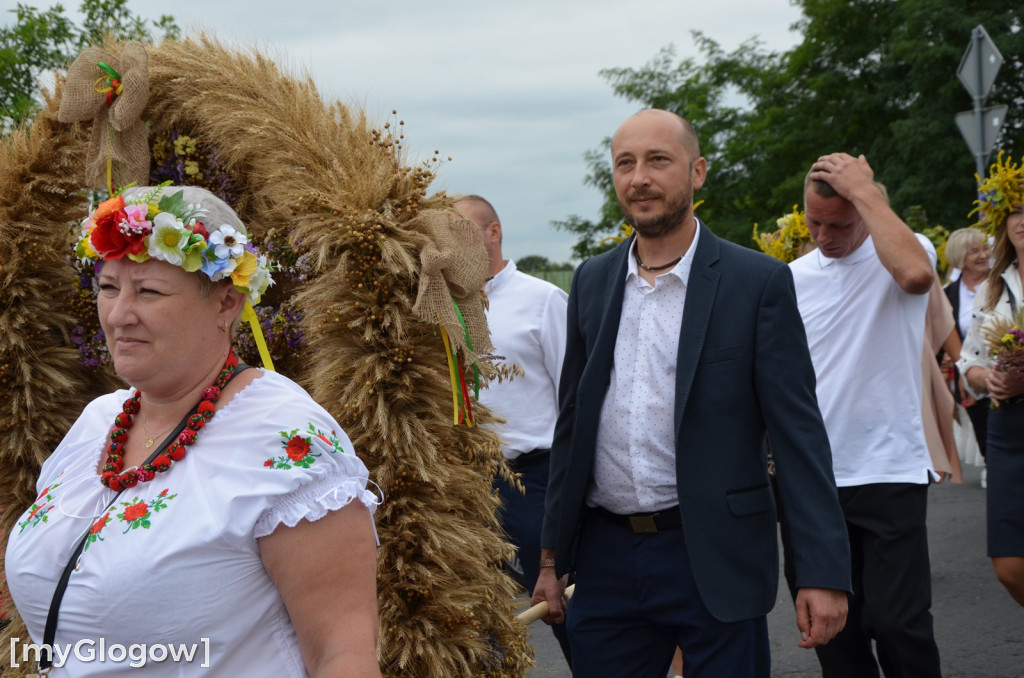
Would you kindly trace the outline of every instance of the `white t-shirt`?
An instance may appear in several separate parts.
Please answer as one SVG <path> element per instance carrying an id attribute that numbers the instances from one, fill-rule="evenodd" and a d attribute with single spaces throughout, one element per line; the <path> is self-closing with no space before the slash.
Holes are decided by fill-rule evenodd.
<path id="1" fill-rule="evenodd" d="M 62 600 L 54 645 L 79 644 L 80 656 L 97 658 L 84 662 L 74 653 L 51 676 L 225 676 L 307 676 L 295 632 L 282 600 L 261 562 L 257 538 L 271 533 L 279 525 L 293 526 L 303 519 L 316 520 L 356 499 L 368 507 L 367 522 L 378 500 L 367 488 L 368 472 L 337 423 L 298 386 L 282 375 L 267 372 L 243 389 L 205 425 L 183 459 L 152 480 L 124 491 L 109 509 L 103 510 L 116 493 L 102 486 L 96 471 L 111 424 L 132 391 L 125 390 L 103 396 L 89 404 L 44 466 L 37 484 L 38 497 L 10 532 L 5 568 L 10 593 L 35 643 L 41 644 L 49 606 L 61 572 L 82 535 L 91 533 Z M 132 659 L 109 651 L 113 645 L 143 644 L 197 649 L 192 661 L 146 661 L 145 667 L 131 668 Z M 98 661 L 102 642 L 107 661 Z"/>
<path id="2" fill-rule="evenodd" d="M 834 473 L 838 487 L 900 482 L 926 484 L 934 472 L 926 444 L 922 422 L 922 380 L 921 359 L 928 294 L 914 295 L 902 290 L 879 260 L 870 236 L 858 249 L 843 258 L 830 259 L 816 249 L 791 263 L 798 301 L 817 378 L 817 396 L 832 448 Z"/>
<path id="3" fill-rule="evenodd" d="M 565 350 L 567 294 L 555 285 L 518 271 L 514 261 L 508 260 L 505 266 L 484 288 L 488 298 L 487 318 L 495 354 L 503 356 L 506 364 L 519 366 L 525 373 L 510 380 L 493 381 L 480 392 L 480 401 L 508 423 L 497 426 L 505 458 L 511 459 L 534 450 L 550 448 L 558 412 L 558 385 Z"/>

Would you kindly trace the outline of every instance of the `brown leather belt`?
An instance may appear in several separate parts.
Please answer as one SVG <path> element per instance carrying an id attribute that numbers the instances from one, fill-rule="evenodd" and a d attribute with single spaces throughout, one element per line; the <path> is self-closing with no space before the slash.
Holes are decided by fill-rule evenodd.
<path id="1" fill-rule="evenodd" d="M 593 507 L 592 511 L 606 521 L 630 530 L 637 534 L 648 534 L 681 527 L 681 515 L 677 506 L 663 511 L 651 513 L 640 513 L 628 515 L 615 514 L 601 507 Z"/>

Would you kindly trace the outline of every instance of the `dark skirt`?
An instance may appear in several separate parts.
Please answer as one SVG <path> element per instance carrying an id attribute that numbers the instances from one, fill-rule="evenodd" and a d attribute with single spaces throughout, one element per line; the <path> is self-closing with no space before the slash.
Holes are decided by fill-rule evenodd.
<path id="1" fill-rule="evenodd" d="M 1024 557 L 1024 399 L 1016 397 L 1015 402 L 1005 403 L 998 409 L 990 411 L 988 421 L 986 465 L 988 470 L 987 479 L 987 528 L 989 557 Z"/>

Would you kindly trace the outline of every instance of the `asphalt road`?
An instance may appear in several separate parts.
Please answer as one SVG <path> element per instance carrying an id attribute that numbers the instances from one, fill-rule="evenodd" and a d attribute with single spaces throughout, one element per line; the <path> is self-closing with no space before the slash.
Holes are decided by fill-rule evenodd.
<path id="1" fill-rule="evenodd" d="M 933 615 L 945 678 L 1024 678 L 1024 609 L 1014 603 L 993 575 L 985 550 L 985 490 L 980 488 L 978 468 L 965 467 L 965 483 L 959 485 L 943 484 L 930 488 L 928 519 L 933 586 Z M 791 602 L 784 582 L 780 580 L 780 594 L 776 607 L 768 617 L 772 651 L 773 676 L 783 678 L 821 676 L 814 653 L 797 647 L 798 634 Z M 536 666 L 527 675 L 531 678 L 549 677 L 569 678 L 571 674 L 549 630 L 539 622 L 532 627 Z"/>

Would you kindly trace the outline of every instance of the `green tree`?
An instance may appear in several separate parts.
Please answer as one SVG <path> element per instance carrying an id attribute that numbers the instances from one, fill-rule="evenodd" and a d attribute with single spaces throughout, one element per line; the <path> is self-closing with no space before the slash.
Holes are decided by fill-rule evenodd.
<path id="1" fill-rule="evenodd" d="M 893 206 L 901 215 L 920 205 L 937 223 L 965 226 L 975 191 L 974 163 L 953 120 L 956 113 L 971 108 L 971 101 L 955 74 L 974 25 L 984 25 L 1006 60 L 986 105 L 1008 104 L 1011 108 L 998 146 L 1019 157 L 1024 145 L 1024 10 L 998 0 L 793 0 L 802 7 L 801 43 L 786 53 L 766 52 L 755 39 L 728 54 L 701 32 L 693 35 L 703 58 L 700 67 L 691 59 L 676 61 L 671 47 L 663 48 L 644 68 L 601 71 L 617 95 L 644 105 L 676 111 L 696 127 L 709 168 L 708 182 L 695 197 L 705 202 L 697 211 L 720 235 L 749 246 L 752 223 L 769 223 L 802 200 L 802 181 L 814 157 L 838 150 L 867 155 L 879 180 L 888 185 Z M 573 215 L 554 226 L 579 235 L 574 256 L 586 257 L 600 250 L 602 239 L 619 231 L 622 216 L 614 196 L 606 149 L 587 154 L 590 172 L 583 182 L 606 194 L 600 217 L 592 221 Z"/>
<path id="2" fill-rule="evenodd" d="M 549 270 L 550 262 L 547 258 L 540 255 L 527 255 L 516 260 L 516 266 L 518 270 L 529 273 Z"/>
<path id="3" fill-rule="evenodd" d="M 128 8 L 128 0 L 84 0 L 79 8 L 83 18 L 79 27 L 65 13 L 64 6 L 57 4 L 44 11 L 20 3 L 10 13 L 15 15 L 14 24 L 0 27 L 0 133 L 7 133 L 16 126 L 29 121 L 40 106 L 40 77 L 44 74 L 67 66 L 85 46 L 100 44 L 107 35 L 119 39 L 152 42 L 158 37 L 164 39 L 179 39 L 181 32 L 172 16 L 166 15 L 152 21 L 133 15 Z"/>

